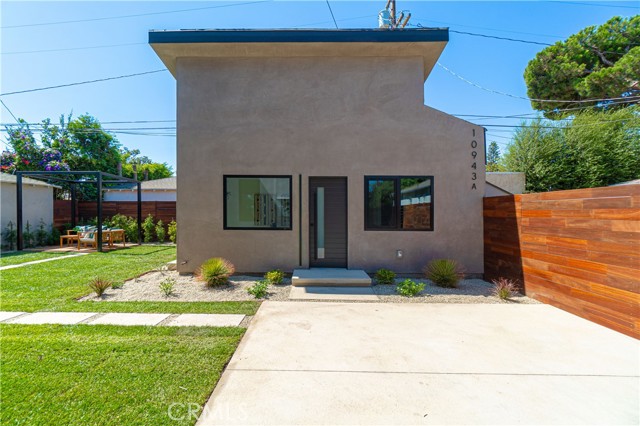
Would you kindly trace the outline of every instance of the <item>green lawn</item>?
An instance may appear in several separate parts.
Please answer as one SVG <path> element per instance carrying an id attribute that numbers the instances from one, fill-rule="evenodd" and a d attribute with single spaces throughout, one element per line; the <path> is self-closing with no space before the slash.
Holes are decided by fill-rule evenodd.
<path id="1" fill-rule="evenodd" d="M 224 367 L 235 350 L 244 332 L 242 328 L 130 327 L 82 325 L 71 326 L 49 325 L 15 325 L 0 325 L 2 353 L 0 369 L 2 379 L 0 421 L 4 425 L 163 425 L 194 424 L 196 419 L 186 418 L 181 421 L 173 421 L 168 415 L 169 406 L 174 403 L 183 404 L 174 406 L 173 417 L 184 417 L 186 404 L 193 403 L 203 406 L 218 380 Z"/>
<path id="2" fill-rule="evenodd" d="M 8 253 L 2 253 L 0 256 L 0 267 L 24 263 L 33 261 L 40 260 L 68 255 L 69 253 L 43 252 L 12 252 Z"/>
<path id="3" fill-rule="evenodd" d="M 175 247 L 171 246 L 144 245 L 102 253 L 95 253 L 63 260 L 32 265 L 0 271 L 1 283 L 0 289 L 0 309 L 10 311 L 76 311 L 111 312 L 214 313 L 233 313 L 254 315 L 260 302 L 89 302 L 77 302 L 77 299 L 90 293 L 87 283 L 94 277 L 102 277 L 115 282 L 123 282 L 163 265 L 176 257 Z"/>

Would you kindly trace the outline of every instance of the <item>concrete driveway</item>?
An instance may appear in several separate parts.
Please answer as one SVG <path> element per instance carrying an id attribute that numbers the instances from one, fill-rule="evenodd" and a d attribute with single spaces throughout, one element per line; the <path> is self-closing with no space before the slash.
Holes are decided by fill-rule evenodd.
<path id="1" fill-rule="evenodd" d="M 264 302 L 205 408 L 198 424 L 270 424 L 275 425 L 346 424 L 640 424 L 640 346 L 638 341 L 547 305 L 415 304 L 288 302 Z"/>

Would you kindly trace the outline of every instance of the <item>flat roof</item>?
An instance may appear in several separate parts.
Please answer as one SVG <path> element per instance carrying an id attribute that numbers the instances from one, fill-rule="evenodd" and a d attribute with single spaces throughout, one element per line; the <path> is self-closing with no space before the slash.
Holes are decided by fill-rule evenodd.
<path id="1" fill-rule="evenodd" d="M 272 43 L 362 43 L 371 42 L 375 43 L 402 42 L 447 42 L 449 38 L 448 28 L 413 28 L 396 30 L 382 29 L 271 29 L 267 30 L 255 29 L 194 29 L 172 30 L 150 30 L 149 35 L 149 43 Z"/>
<path id="2" fill-rule="evenodd" d="M 428 76 L 447 43 L 449 39 L 449 28 L 369 29 L 196 29 L 174 30 L 150 30 L 149 35 L 149 43 L 171 73 L 175 76 L 177 60 L 182 57 L 201 58 L 249 57 L 256 58 L 279 57 L 285 58 L 290 57 L 422 57 L 424 65 L 424 79 Z"/>

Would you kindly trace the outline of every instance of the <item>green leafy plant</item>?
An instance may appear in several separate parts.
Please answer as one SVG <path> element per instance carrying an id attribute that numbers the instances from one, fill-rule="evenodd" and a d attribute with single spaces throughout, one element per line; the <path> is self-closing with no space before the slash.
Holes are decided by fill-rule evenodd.
<path id="1" fill-rule="evenodd" d="M 247 288 L 247 292 L 252 295 L 256 298 L 265 298 L 268 293 L 269 280 L 260 280 L 256 282 L 251 286 Z"/>
<path id="2" fill-rule="evenodd" d="M 145 219 L 142 224 L 144 240 L 145 244 L 153 241 L 154 234 L 153 236 L 155 226 L 153 217 L 150 213 Z"/>
<path id="3" fill-rule="evenodd" d="M 124 283 L 122 282 L 114 282 L 111 284 L 111 288 L 114 289 L 119 289 L 123 287 Z"/>
<path id="4" fill-rule="evenodd" d="M 48 236 L 48 241 L 50 245 L 54 245 L 59 243 L 61 234 L 59 230 L 55 226 L 52 222 L 51 226 L 51 230 Z"/>
<path id="5" fill-rule="evenodd" d="M 276 269 L 273 270 L 269 271 L 264 275 L 264 277 L 267 282 L 271 284 L 278 285 L 282 283 L 284 278 L 284 272 L 280 270 Z"/>
<path id="6" fill-rule="evenodd" d="M 158 242 L 162 242 L 161 243 L 165 241 L 166 233 L 162 220 L 158 220 L 158 221 L 155 226 L 155 231 L 157 238 Z"/>
<path id="7" fill-rule="evenodd" d="M 38 246 L 46 246 L 49 239 L 49 235 L 46 229 L 46 225 L 43 219 L 41 219 L 39 223 L 38 227 L 35 233 L 35 244 Z"/>
<path id="8" fill-rule="evenodd" d="M 138 231 L 137 220 L 133 218 L 129 218 L 131 219 L 126 225 L 125 231 L 126 239 L 130 242 L 138 243 Z"/>
<path id="9" fill-rule="evenodd" d="M 88 285 L 91 290 L 95 292 L 98 297 L 101 297 L 108 288 L 112 286 L 112 282 L 108 280 L 98 277 L 91 279 Z"/>
<path id="10" fill-rule="evenodd" d="M 462 275 L 460 266 L 455 260 L 447 259 L 435 259 L 430 262 L 424 270 L 426 277 L 438 286 L 449 288 L 457 288 Z"/>
<path id="11" fill-rule="evenodd" d="M 198 270 L 197 274 L 199 279 L 205 282 L 212 287 L 224 285 L 228 283 L 228 278 L 235 272 L 235 268 L 233 264 L 227 260 L 222 258 L 210 258 L 203 263 Z"/>
<path id="12" fill-rule="evenodd" d="M 160 282 L 159 286 L 162 292 L 164 293 L 165 297 L 169 297 L 173 292 L 176 282 L 177 281 L 173 278 L 169 277 Z"/>
<path id="13" fill-rule="evenodd" d="M 126 229 L 129 222 L 133 221 L 134 219 L 118 213 L 112 217 L 111 218 L 110 222 L 112 227 L 118 229 Z"/>
<path id="14" fill-rule="evenodd" d="M 175 244 L 176 243 L 177 235 L 177 223 L 173 219 L 168 225 L 168 235 L 171 242 Z"/>
<path id="15" fill-rule="evenodd" d="M 4 231 L 3 242 L 8 249 L 8 250 L 12 250 L 15 248 L 17 240 L 17 231 L 12 221 L 9 221 Z"/>
<path id="16" fill-rule="evenodd" d="M 375 279 L 378 284 L 393 284 L 395 281 L 396 273 L 388 269 L 386 269 L 382 268 L 377 271 L 375 275 Z"/>
<path id="17" fill-rule="evenodd" d="M 493 280 L 494 287 L 492 291 L 493 295 L 503 300 L 507 300 L 511 298 L 515 293 L 517 289 L 515 282 L 506 278 L 501 277 L 496 280 Z"/>
<path id="18" fill-rule="evenodd" d="M 34 237 L 35 237 L 32 231 L 31 230 L 31 226 L 29 222 L 30 221 L 26 221 L 25 229 L 23 233 L 23 244 L 25 248 L 29 248 L 33 246 Z"/>
<path id="19" fill-rule="evenodd" d="M 406 279 L 399 283 L 396 287 L 396 292 L 404 296 L 411 297 L 418 295 L 419 293 L 423 291 L 425 287 L 425 283 L 418 283 L 410 279 Z"/>

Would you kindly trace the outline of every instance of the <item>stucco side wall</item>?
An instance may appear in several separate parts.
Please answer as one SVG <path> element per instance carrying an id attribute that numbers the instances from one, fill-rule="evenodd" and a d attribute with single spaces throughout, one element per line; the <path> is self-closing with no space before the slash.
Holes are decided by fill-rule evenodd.
<path id="1" fill-rule="evenodd" d="M 482 199 L 485 191 L 483 129 L 423 105 L 423 59 L 410 58 L 351 58 L 179 59 L 177 72 L 178 128 L 178 227 L 178 265 L 181 272 L 192 272 L 205 258 L 220 255 L 231 260 L 239 271 L 256 272 L 276 267 L 291 270 L 299 265 L 299 230 L 302 229 L 302 266 L 308 266 L 308 176 L 346 176 L 348 180 L 349 267 L 371 270 L 386 266 L 401 272 L 418 272 L 430 258 L 449 257 L 459 260 L 468 272 L 479 273 L 483 268 Z M 431 232 L 364 231 L 364 175 L 434 175 L 435 230 Z M 293 175 L 292 211 L 293 227 L 291 231 L 254 230 L 223 230 L 223 174 Z M 472 140 L 477 141 L 477 169 L 472 169 Z M 404 250 L 404 258 L 396 259 L 396 249 Z M 302 202 L 302 223 L 298 219 L 300 198 Z M 302 178 L 302 193 L 298 192 L 299 174 Z M 472 172 L 478 173 L 472 182 Z"/>
<path id="2" fill-rule="evenodd" d="M 36 185 L 23 184 L 23 226 L 26 226 L 28 220 L 34 232 L 40 222 L 41 218 L 47 226 L 47 231 L 50 231 L 50 226 L 53 222 L 53 188 Z M 16 226 L 16 185 L 12 183 L 0 183 L 0 197 L 1 201 L 0 214 L 0 229 L 3 233 L 10 220 Z"/>

